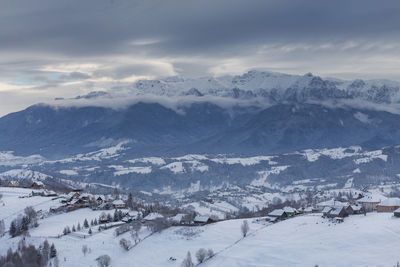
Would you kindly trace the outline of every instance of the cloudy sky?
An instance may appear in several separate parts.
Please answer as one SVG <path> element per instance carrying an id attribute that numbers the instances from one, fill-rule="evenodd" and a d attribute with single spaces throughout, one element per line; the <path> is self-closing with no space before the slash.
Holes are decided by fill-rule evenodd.
<path id="1" fill-rule="evenodd" d="M 141 78 L 151 78 L 175 75 L 192 77 L 208 75 L 235 74 L 242 73 L 250 69 L 259 69 L 298 74 L 310 72 L 323 76 L 332 76 L 345 79 L 358 78 L 383 78 L 400 80 L 400 2 L 396 0 L 385 1 L 365 0 L 354 1 L 348 0 L 325 1 L 317 0 L 249 0 L 245 1 L 227 0 L 67 0 L 5 0 L 0 2 L 0 115 L 19 110 L 31 104 L 59 97 L 70 97 L 96 90 L 110 90 L 117 86 L 126 86 Z"/>

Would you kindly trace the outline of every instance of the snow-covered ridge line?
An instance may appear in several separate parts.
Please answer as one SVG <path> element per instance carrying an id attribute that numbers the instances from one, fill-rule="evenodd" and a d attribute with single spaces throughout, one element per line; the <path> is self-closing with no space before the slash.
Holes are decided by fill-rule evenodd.
<path id="1" fill-rule="evenodd" d="M 170 77 L 153 80 L 140 80 L 128 87 L 117 88 L 109 92 L 93 92 L 86 96 L 70 99 L 57 100 L 50 104 L 54 106 L 102 106 L 120 109 L 139 102 L 148 103 L 158 103 L 168 108 L 178 110 L 179 106 L 183 106 L 198 102 L 210 102 L 226 108 L 236 105 L 251 106 L 267 106 L 277 102 L 296 101 L 356 100 L 378 105 L 400 103 L 400 83 L 386 80 L 357 80 L 348 81 L 330 78 L 322 78 L 308 73 L 304 75 L 293 75 L 280 73 L 257 71 L 253 70 L 238 76 L 203 77 L 197 78 Z"/>

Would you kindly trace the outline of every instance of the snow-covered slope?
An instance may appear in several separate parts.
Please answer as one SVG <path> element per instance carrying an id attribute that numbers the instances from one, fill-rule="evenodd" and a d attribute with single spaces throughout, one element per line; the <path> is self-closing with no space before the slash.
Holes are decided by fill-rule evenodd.
<path id="1" fill-rule="evenodd" d="M 321 217 L 321 214 L 300 215 L 274 224 L 267 223 L 260 218 L 247 219 L 250 227 L 249 234 L 243 239 L 240 229 L 244 219 L 223 221 L 203 226 L 180 226 L 168 228 L 160 233 L 151 234 L 145 226 L 139 232 L 141 242 L 126 252 L 118 243 L 121 238 L 132 240 L 129 232 L 116 237 L 113 228 L 99 232 L 94 228 L 93 234 L 89 235 L 86 229 L 64 236 L 57 236 L 65 226 L 81 224 L 85 218 L 93 219 L 99 216 L 100 212 L 87 209 L 53 215 L 39 220 L 39 227 L 31 230 L 31 235 L 25 238 L 27 243 L 38 245 L 45 239 L 55 244 L 60 262 L 60 266 L 95 266 L 97 256 L 108 254 L 111 258 L 111 266 L 180 266 L 189 250 L 195 263 L 195 254 L 200 248 L 213 249 L 215 256 L 200 266 L 316 266 L 394 266 L 400 259 L 398 252 L 398 243 L 400 219 L 393 217 L 391 213 L 367 213 L 367 215 L 352 215 L 346 218 L 343 223 L 337 224 Z M 14 214 L 0 212 L 0 219 L 6 219 L 11 215 L 16 216 L 29 204 L 22 198 L 14 198 L 7 194 L 5 198 L 5 206 L 18 206 Z M 0 237 L 0 254 L 4 255 L 9 247 L 16 248 L 20 239 L 6 236 Z M 49 207 L 51 203 L 37 201 L 36 207 Z M 85 244 L 90 251 L 86 256 L 82 252 L 82 248 Z M 16 189 L 13 196 L 25 193 Z M 0 211 L 4 211 L 4 207 L 0 206 Z"/>

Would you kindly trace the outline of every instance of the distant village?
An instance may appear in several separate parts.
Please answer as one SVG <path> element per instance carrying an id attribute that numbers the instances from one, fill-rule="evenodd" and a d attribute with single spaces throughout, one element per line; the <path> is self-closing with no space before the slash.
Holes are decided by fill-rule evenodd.
<path id="1" fill-rule="evenodd" d="M 80 189 L 76 189 L 64 194 L 56 193 L 55 191 L 46 189 L 44 184 L 39 181 L 21 184 L 17 181 L 7 181 L 6 187 L 18 187 L 31 188 L 32 192 L 28 197 L 38 196 L 51 197 L 60 201 L 60 206 L 55 206 L 50 208 L 49 213 L 55 213 L 68 212 L 82 208 L 90 208 L 93 210 L 105 210 L 97 223 L 102 224 L 113 223 L 113 227 L 120 225 L 122 223 L 140 222 L 147 225 L 156 224 L 158 226 L 153 226 L 156 230 L 160 230 L 172 225 L 202 225 L 215 222 L 222 219 L 215 216 L 203 215 L 198 214 L 190 209 L 185 209 L 173 208 L 157 204 L 144 204 L 134 199 L 132 194 L 126 195 L 120 195 L 116 188 L 113 194 L 92 194 L 84 192 Z M 239 218 L 243 218 L 260 217 L 267 222 L 274 223 L 297 215 L 313 213 L 321 213 L 323 217 L 337 223 L 343 222 L 346 217 L 350 215 L 364 215 L 368 212 L 392 212 L 394 216 L 400 217 L 400 198 L 387 198 L 381 195 L 364 192 L 362 193 L 354 193 L 350 200 L 345 197 L 333 198 L 329 200 L 317 202 L 315 198 L 312 205 L 300 207 L 298 203 L 292 203 L 294 206 L 286 205 L 291 203 L 290 202 L 271 204 L 266 208 L 253 214 L 249 212 L 242 214 L 228 214 L 226 219 Z M 114 216 L 106 212 L 106 211 L 114 211 Z M 114 224 L 117 220 L 120 224 Z"/>

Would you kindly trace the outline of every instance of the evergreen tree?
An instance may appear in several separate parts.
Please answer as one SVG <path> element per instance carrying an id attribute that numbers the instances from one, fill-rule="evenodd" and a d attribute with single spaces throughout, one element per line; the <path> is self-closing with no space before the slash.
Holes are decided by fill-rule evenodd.
<path id="1" fill-rule="evenodd" d="M 0 220 L 0 236 L 2 236 L 5 232 L 5 225 L 4 220 Z"/>
<path id="2" fill-rule="evenodd" d="M 92 231 L 90 227 L 88 232 L 91 236 L 92 232 Z"/>
<path id="3" fill-rule="evenodd" d="M 46 239 L 43 244 L 42 251 L 41 249 L 42 254 L 42 258 L 44 263 L 46 263 L 43 265 L 46 265 L 48 261 L 48 260 L 50 257 L 50 246 L 47 240 L 48 239 Z"/>
<path id="4" fill-rule="evenodd" d="M 57 256 L 57 251 L 54 245 L 54 244 L 53 242 L 50 248 L 50 258 L 53 258 Z"/>
<path id="5" fill-rule="evenodd" d="M 115 210 L 113 220 L 115 222 L 119 221 L 118 212 L 119 211 Z"/>
<path id="6" fill-rule="evenodd" d="M 76 229 L 74 224 L 72 227 L 72 232 L 76 232 Z"/>
<path id="7" fill-rule="evenodd" d="M 93 226 L 94 224 L 93 218 L 90 223 L 90 226 Z"/>
<path id="8" fill-rule="evenodd" d="M 79 222 L 78 221 L 77 230 L 80 231 L 81 230 L 81 226 Z"/>
<path id="9" fill-rule="evenodd" d="M 25 232 L 28 231 L 29 225 L 30 222 L 28 217 L 27 216 L 23 216 L 21 222 L 20 228 L 21 232 Z"/>
<path id="10" fill-rule="evenodd" d="M 9 232 L 11 236 L 11 237 L 15 237 L 17 232 L 17 229 L 15 220 L 14 219 L 11 223 L 10 227 Z"/>
<path id="11" fill-rule="evenodd" d="M 84 224 L 84 228 L 88 228 L 89 226 L 89 224 L 86 218 L 85 217 Z"/>
<path id="12" fill-rule="evenodd" d="M 96 217 L 94 220 L 94 225 L 98 225 L 98 222 Z"/>

